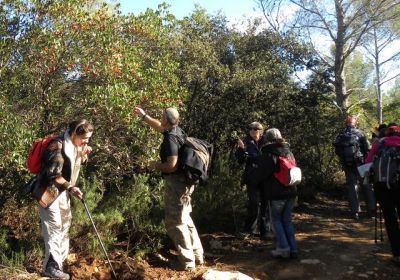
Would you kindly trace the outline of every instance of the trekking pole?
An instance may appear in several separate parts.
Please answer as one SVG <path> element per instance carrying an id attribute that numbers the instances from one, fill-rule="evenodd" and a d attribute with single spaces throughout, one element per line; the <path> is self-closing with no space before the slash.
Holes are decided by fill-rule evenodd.
<path id="1" fill-rule="evenodd" d="M 237 223 L 236 214 L 235 208 L 232 202 L 232 205 L 230 206 L 232 206 L 233 220 L 235 228 L 235 236 L 238 236 L 239 232 L 239 228 Z"/>
<path id="2" fill-rule="evenodd" d="M 384 240 L 383 235 L 383 225 L 382 227 L 383 216 L 381 207 L 379 207 L 379 212 L 380 228 L 380 239 L 383 243 Z"/>
<path id="3" fill-rule="evenodd" d="M 107 253 L 104 245 L 102 241 L 95 225 L 93 219 L 85 202 L 83 198 L 81 200 L 83 204 L 89 218 L 96 234 L 100 243 L 104 253 L 108 261 L 110 267 L 112 271 L 115 280 L 116 278 L 117 280 L 116 274 L 110 261 L 109 257 Z"/>
<path id="4" fill-rule="evenodd" d="M 272 212 L 271 206 L 271 202 L 272 201 L 268 200 L 268 210 L 269 214 L 268 212 L 269 217 L 269 221 L 272 229 L 272 215 L 271 211 Z"/>
<path id="5" fill-rule="evenodd" d="M 376 204 L 374 216 L 375 216 L 374 219 L 375 217 L 374 221 L 375 219 L 374 224 L 375 222 L 374 238 L 375 244 L 377 243 L 378 235 L 377 230 L 378 232 L 378 224 L 377 226 L 378 222 L 378 216 L 377 218 L 378 213 L 378 210 L 379 204 Z"/>

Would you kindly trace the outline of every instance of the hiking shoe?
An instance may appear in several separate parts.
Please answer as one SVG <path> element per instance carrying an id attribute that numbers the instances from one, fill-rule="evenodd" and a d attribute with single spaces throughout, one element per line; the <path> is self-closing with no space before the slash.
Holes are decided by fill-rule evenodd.
<path id="1" fill-rule="evenodd" d="M 195 264 L 200 266 L 204 264 L 204 258 L 200 258 L 195 260 Z"/>
<path id="2" fill-rule="evenodd" d="M 168 262 L 168 266 L 172 269 L 178 271 L 184 271 L 191 272 L 195 271 L 195 267 L 194 264 L 186 265 L 186 266 L 178 261 L 176 260 L 169 260 Z"/>
<path id="3" fill-rule="evenodd" d="M 48 277 L 54 279 L 62 279 L 69 280 L 70 278 L 69 274 L 65 273 L 58 269 L 52 266 L 48 266 L 50 267 L 47 267 L 43 274 L 43 276 Z"/>
<path id="4" fill-rule="evenodd" d="M 194 272 L 196 268 L 193 266 L 188 266 L 183 269 L 183 270 L 187 272 Z"/>
<path id="5" fill-rule="evenodd" d="M 290 257 L 290 250 L 288 249 L 284 249 L 278 248 L 276 249 L 271 251 L 271 256 L 274 258 L 284 258 L 286 259 Z"/>

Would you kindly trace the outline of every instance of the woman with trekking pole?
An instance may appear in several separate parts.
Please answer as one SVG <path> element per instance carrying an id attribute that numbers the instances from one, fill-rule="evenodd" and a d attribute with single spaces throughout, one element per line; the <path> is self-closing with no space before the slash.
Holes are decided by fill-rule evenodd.
<path id="1" fill-rule="evenodd" d="M 49 277 L 53 279 L 70 279 L 69 274 L 63 272 L 63 262 L 67 258 L 69 251 L 69 236 L 68 234 L 72 217 L 70 203 L 70 197 L 74 196 L 82 200 L 83 198 L 83 192 L 76 185 L 81 165 L 87 162 L 88 156 L 92 150 L 88 144 L 93 132 L 93 126 L 87 120 L 78 120 L 70 123 L 68 129 L 60 135 L 51 140 L 45 150 L 41 159 L 41 168 L 37 178 L 37 182 L 32 194 L 39 201 L 39 210 L 41 222 L 41 226 L 45 247 L 45 254 L 43 263 L 44 271 L 43 276 Z"/>

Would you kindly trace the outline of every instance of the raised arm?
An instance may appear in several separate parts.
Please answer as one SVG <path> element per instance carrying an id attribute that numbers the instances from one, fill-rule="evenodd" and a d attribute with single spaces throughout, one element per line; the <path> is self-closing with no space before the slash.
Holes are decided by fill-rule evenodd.
<path id="1" fill-rule="evenodd" d="M 161 121 L 160 121 L 149 116 L 143 109 L 139 107 L 135 107 L 134 109 L 134 113 L 138 116 L 146 123 L 151 127 L 157 131 L 161 133 L 165 131 L 164 130 L 161 124 Z"/>

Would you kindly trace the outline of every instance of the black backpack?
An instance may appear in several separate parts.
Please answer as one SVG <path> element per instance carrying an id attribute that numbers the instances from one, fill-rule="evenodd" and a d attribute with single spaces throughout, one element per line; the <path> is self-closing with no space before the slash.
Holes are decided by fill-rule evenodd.
<path id="1" fill-rule="evenodd" d="M 336 156 L 337 154 L 341 161 L 341 162 L 348 165 L 352 165 L 356 163 L 361 157 L 362 159 L 362 154 L 360 150 L 359 137 L 354 133 L 348 130 L 346 130 L 337 136 L 334 144 Z"/>
<path id="2" fill-rule="evenodd" d="M 213 145 L 204 140 L 192 137 L 189 137 L 185 135 L 183 139 L 173 134 L 176 139 L 181 146 L 179 150 L 178 162 L 180 169 L 184 172 L 187 183 L 191 184 L 195 184 L 201 182 L 205 182 L 208 178 L 208 170 L 210 166 L 213 152 Z"/>
<path id="3" fill-rule="evenodd" d="M 378 151 L 374 159 L 373 164 L 373 174 L 374 182 L 384 183 L 388 189 L 393 189 L 400 188 L 400 147 L 392 146 L 388 146 L 384 145 L 384 137 L 379 144 Z"/>

